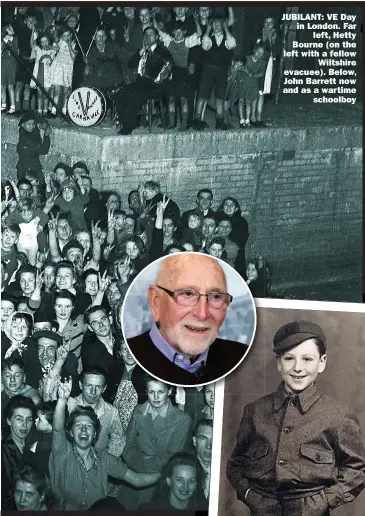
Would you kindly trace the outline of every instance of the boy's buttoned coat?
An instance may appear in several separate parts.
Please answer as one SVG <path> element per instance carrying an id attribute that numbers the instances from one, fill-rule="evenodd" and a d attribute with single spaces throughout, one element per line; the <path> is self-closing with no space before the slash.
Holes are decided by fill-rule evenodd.
<path id="1" fill-rule="evenodd" d="M 329 514 L 330 510 L 353 500 L 363 490 L 365 479 L 365 452 L 361 437 L 358 419 L 348 408 L 332 398 L 324 395 L 313 385 L 297 396 L 291 397 L 286 391 L 282 382 L 277 391 L 246 406 L 238 433 L 237 444 L 227 465 L 227 476 L 237 493 L 238 499 L 246 503 L 254 516 L 267 516 L 323 516 Z"/>

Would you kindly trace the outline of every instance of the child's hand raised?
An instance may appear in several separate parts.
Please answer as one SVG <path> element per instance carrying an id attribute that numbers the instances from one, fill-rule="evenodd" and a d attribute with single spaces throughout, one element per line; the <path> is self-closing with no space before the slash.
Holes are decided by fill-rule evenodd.
<path id="1" fill-rule="evenodd" d="M 44 131 L 44 135 L 48 137 L 48 135 L 49 137 L 52 131 L 52 128 L 48 123 L 45 127 Z"/>
<path id="2" fill-rule="evenodd" d="M 131 264 L 131 260 L 129 256 L 127 256 L 124 261 L 119 262 L 118 266 L 117 268 L 119 277 L 123 284 L 127 282 L 132 268 Z"/>
<path id="3" fill-rule="evenodd" d="M 38 269 L 36 274 L 35 283 L 35 290 L 41 290 L 42 287 L 44 282 L 44 271 L 42 272 Z"/>
<path id="4" fill-rule="evenodd" d="M 61 364 L 63 365 L 66 360 L 70 350 L 70 345 L 71 341 L 69 337 L 68 341 L 65 337 L 64 340 L 64 344 L 58 347 L 57 351 L 56 352 L 56 360 L 63 363 Z"/>
<path id="5" fill-rule="evenodd" d="M 115 245 L 108 244 L 105 248 L 103 252 L 103 258 L 106 260 L 108 260 L 110 256 L 111 252 L 115 247 Z"/>
<path id="6" fill-rule="evenodd" d="M 159 216 L 163 215 L 164 212 L 170 200 L 170 198 L 169 198 L 164 195 L 163 196 L 163 200 L 158 202 L 157 205 L 156 211 L 156 215 Z"/>
<path id="7" fill-rule="evenodd" d="M 72 377 L 70 376 L 67 380 L 61 381 L 61 382 L 58 388 L 58 395 L 59 399 L 61 399 L 65 401 L 67 401 L 71 394 L 72 386 Z"/>
<path id="8" fill-rule="evenodd" d="M 100 242 L 101 242 L 102 232 L 100 228 L 99 229 L 100 220 L 95 223 L 92 220 L 91 225 L 91 229 L 92 237 L 93 241 Z"/>
<path id="9" fill-rule="evenodd" d="M 108 287 L 110 284 L 110 280 L 111 279 L 107 278 L 107 272 L 106 270 L 102 276 L 101 277 L 100 272 L 98 275 L 99 291 L 104 292 L 105 292 Z"/>
<path id="10" fill-rule="evenodd" d="M 114 209 L 109 210 L 108 208 L 108 222 L 107 220 L 108 225 L 108 229 L 112 229 L 115 228 L 115 221 L 116 223 L 114 216 Z"/>
<path id="11" fill-rule="evenodd" d="M 50 217 L 50 219 L 48 222 L 48 226 L 49 230 L 54 231 L 58 230 L 57 229 L 59 214 L 59 213 L 55 216 L 51 213 L 49 213 Z"/>
<path id="12" fill-rule="evenodd" d="M 57 193 L 54 191 L 51 196 L 47 199 L 45 204 L 44 209 L 48 212 L 54 207 L 55 201 L 60 194 L 60 192 Z"/>

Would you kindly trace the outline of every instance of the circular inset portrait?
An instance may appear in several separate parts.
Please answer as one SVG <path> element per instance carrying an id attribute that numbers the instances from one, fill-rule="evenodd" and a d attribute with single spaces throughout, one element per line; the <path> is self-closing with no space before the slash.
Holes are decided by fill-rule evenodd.
<path id="1" fill-rule="evenodd" d="M 221 379 L 235 369 L 243 360 L 252 344 L 256 327 L 256 310 L 252 296 L 244 280 L 232 267 L 224 262 L 206 254 L 191 252 L 171 254 L 157 260 L 142 270 L 134 280 L 126 294 L 121 313 L 123 334 L 131 353 L 140 366 L 152 376 L 170 384 L 179 386 L 204 385 Z"/>

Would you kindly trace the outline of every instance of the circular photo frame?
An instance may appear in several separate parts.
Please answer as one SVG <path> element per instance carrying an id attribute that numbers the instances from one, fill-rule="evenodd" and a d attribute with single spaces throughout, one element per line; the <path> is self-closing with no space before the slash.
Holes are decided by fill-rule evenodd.
<path id="1" fill-rule="evenodd" d="M 183 387 L 207 385 L 222 379 L 239 366 L 247 355 L 253 341 L 256 329 L 256 309 L 252 295 L 245 281 L 232 267 L 223 261 L 203 253 L 191 252 L 183 252 L 162 257 L 150 264 L 139 273 L 130 286 L 126 294 L 121 311 L 121 324 L 123 336 L 132 355 L 141 368 L 154 378 L 172 385 Z"/>

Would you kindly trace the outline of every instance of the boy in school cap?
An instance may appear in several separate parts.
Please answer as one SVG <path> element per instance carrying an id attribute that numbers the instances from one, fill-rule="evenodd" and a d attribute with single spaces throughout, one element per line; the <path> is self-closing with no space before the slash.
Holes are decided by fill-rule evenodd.
<path id="1" fill-rule="evenodd" d="M 331 510 L 354 500 L 364 488 L 365 478 L 365 450 L 361 437 L 358 419 L 346 406 L 320 392 L 315 385 L 318 375 L 325 370 L 327 358 L 327 344 L 324 332 L 318 325 L 308 321 L 295 321 L 284 325 L 276 333 L 273 340 L 278 369 L 283 380 L 275 392 L 245 406 L 238 434 L 236 446 L 227 465 L 227 476 L 237 493 L 237 498 L 247 505 L 254 516 L 329 516 Z"/>

